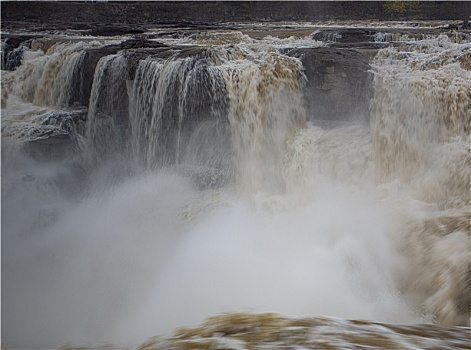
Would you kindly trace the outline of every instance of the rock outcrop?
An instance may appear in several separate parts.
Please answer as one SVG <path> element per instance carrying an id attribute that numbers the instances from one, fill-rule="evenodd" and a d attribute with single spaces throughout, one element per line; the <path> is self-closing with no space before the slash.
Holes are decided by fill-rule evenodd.
<path id="1" fill-rule="evenodd" d="M 308 81 L 305 94 L 307 106 L 308 119 L 315 120 L 369 120 L 369 101 L 373 93 L 372 78 L 369 68 L 368 58 L 356 50 L 327 47 L 320 48 L 303 48 L 290 50 L 288 54 L 300 58 L 303 64 Z"/>
<path id="2" fill-rule="evenodd" d="M 23 57 L 23 51 L 30 48 L 31 42 L 32 37 L 25 35 L 13 35 L 5 39 L 2 43 L 2 51 L 1 70 L 13 70 L 20 65 Z"/>

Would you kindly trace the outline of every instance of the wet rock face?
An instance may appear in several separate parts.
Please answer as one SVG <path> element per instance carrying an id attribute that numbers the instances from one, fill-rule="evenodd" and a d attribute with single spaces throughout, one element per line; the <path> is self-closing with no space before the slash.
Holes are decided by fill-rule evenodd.
<path id="1" fill-rule="evenodd" d="M 85 51 L 81 66 L 77 70 L 73 72 L 74 76 L 73 80 L 77 82 L 74 86 L 74 90 L 71 96 L 71 100 L 69 101 L 69 105 L 73 105 L 88 106 L 91 88 L 93 83 L 94 74 L 97 63 L 103 57 L 114 54 L 120 49 L 119 45 L 112 45 L 94 49 L 89 49 Z"/>
<path id="2" fill-rule="evenodd" d="M 29 130 L 23 135 L 24 143 L 23 148 L 25 152 L 34 158 L 44 161 L 48 161 L 70 159 L 75 157 L 79 151 L 76 136 L 83 133 L 83 130 L 87 112 L 86 108 L 74 110 L 49 112 L 37 118 L 43 120 L 37 127 Z"/>
<path id="3" fill-rule="evenodd" d="M 90 35 L 95 36 L 116 36 L 130 34 L 140 34 L 145 33 L 143 29 L 126 26 L 101 26 L 99 27 L 94 28 L 90 31 Z"/>
<path id="4" fill-rule="evenodd" d="M 367 29 L 355 28 L 345 28 L 347 29 L 328 30 L 324 30 L 313 34 L 312 37 L 315 40 L 331 42 L 346 42 L 353 43 L 374 41 L 374 36 L 377 31 Z"/>
<path id="5" fill-rule="evenodd" d="M 369 71 L 368 59 L 358 51 L 350 49 L 326 48 L 302 48 L 289 51 L 289 55 L 299 57 L 302 61 L 307 79 L 305 94 L 308 120 L 369 120 L 369 101 L 373 92 L 372 75 Z"/>
<path id="6" fill-rule="evenodd" d="M 30 43 L 31 36 L 13 36 L 5 39 L 2 43 L 2 54 L 1 69 L 11 71 L 17 68 L 21 64 L 23 56 L 23 51 L 30 48 L 31 42 Z"/>
<path id="7" fill-rule="evenodd" d="M 108 45 L 103 47 L 90 49 L 85 50 L 84 57 L 79 68 L 71 74 L 75 75 L 73 80 L 77 83 L 74 86 L 74 90 L 68 103 L 69 106 L 88 106 L 90 98 L 90 93 L 92 86 L 96 67 L 100 59 L 107 56 L 115 54 L 120 50 L 143 49 L 144 53 L 137 56 L 141 59 L 152 54 L 155 50 L 153 49 L 162 49 L 160 51 L 166 51 L 166 46 L 156 41 L 150 41 L 143 38 L 136 37 L 122 42 L 122 43 L 115 45 Z M 133 70 L 131 70 L 130 75 L 127 79 L 132 80 Z M 135 63 L 136 60 L 131 60 Z"/>

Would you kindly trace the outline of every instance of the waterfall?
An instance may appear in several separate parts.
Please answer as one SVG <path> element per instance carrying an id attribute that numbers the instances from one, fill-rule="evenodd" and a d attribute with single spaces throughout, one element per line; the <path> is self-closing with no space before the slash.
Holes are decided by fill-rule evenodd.
<path id="1" fill-rule="evenodd" d="M 295 132 L 305 124 L 305 113 L 302 89 L 303 85 L 303 77 L 302 66 L 297 59 L 284 56 L 272 51 L 246 54 L 242 59 L 232 60 L 221 66 L 228 88 L 230 104 L 228 117 L 231 127 L 231 140 L 234 148 L 236 168 L 236 179 L 239 191 L 252 193 L 260 191 L 271 193 L 283 193 L 286 186 L 279 170 L 282 166 L 282 161 L 287 142 L 293 137 Z"/>
<path id="2" fill-rule="evenodd" d="M 206 120 L 219 119 L 224 120 L 226 116 L 226 87 L 218 70 L 204 57 L 190 57 L 181 59 L 158 60 L 147 59 L 139 62 L 131 92 L 131 108 L 130 112 L 132 135 L 132 150 L 135 157 L 142 160 L 146 166 L 151 167 L 168 164 L 177 164 L 181 162 L 186 143 L 194 126 Z"/>
<path id="3" fill-rule="evenodd" d="M 140 61 L 132 87 L 130 113 L 132 133 L 131 140 L 134 158 L 143 160 L 148 167 L 165 164 L 180 164 L 184 156 L 186 142 L 196 125 L 206 120 L 220 120 L 219 124 L 229 124 L 236 173 L 235 178 L 241 191 L 284 191 L 284 185 L 279 172 L 286 143 L 305 122 L 303 99 L 303 78 L 302 65 L 297 59 L 284 56 L 274 51 L 244 53 L 240 49 L 235 51 L 221 48 L 208 53 L 203 58 L 151 59 Z M 213 166 L 213 160 L 206 164 L 199 164 L 197 160 L 195 165 Z"/>
<path id="4" fill-rule="evenodd" d="M 408 36 L 398 27 L 385 36 L 368 32 L 370 39 L 386 43 L 369 50 L 329 47 L 341 43 L 312 40 L 313 27 L 306 36 L 273 38 L 274 32 L 290 30 L 267 25 L 269 29 L 205 30 L 162 28 L 147 33 L 145 38 L 114 37 L 97 40 L 89 37 L 33 39 L 16 70 L 2 72 L 2 309 L 4 345 L 20 348 L 51 348 L 79 344 L 115 344 L 132 347 L 155 335 L 169 335 L 176 327 L 197 325 L 205 318 L 227 312 L 269 312 L 297 316 L 293 318 L 233 316 L 242 323 L 262 319 L 270 324 L 313 325 L 301 317 L 314 316 L 337 328 L 373 327 L 377 332 L 398 332 L 401 338 L 423 323 L 433 326 L 427 336 L 434 338 L 440 331 L 452 338 L 462 328 L 439 328 L 470 325 L 470 296 L 471 81 L 469 40 L 456 34 Z M 219 330 L 232 316 L 217 316 L 187 334 L 225 338 Z M 371 97 L 369 115 L 359 117 L 351 96 Z M 323 96 L 340 105 L 319 105 Z M 325 118 L 329 110 L 340 117 Z"/>
<path id="5" fill-rule="evenodd" d="M 5 89 L 8 93 L 13 94 L 20 98 L 26 102 L 31 102 L 39 106 L 64 107 L 68 107 L 72 105 L 72 98 L 73 84 L 78 83 L 74 81 L 75 71 L 79 69 L 84 56 L 84 49 L 90 46 L 90 43 L 79 42 L 74 44 L 57 42 L 45 51 L 40 50 L 36 51 L 26 51 L 24 55 L 24 64 L 17 68 L 17 72 L 8 79 L 2 80 L 2 90 Z"/>
<path id="6" fill-rule="evenodd" d="M 86 134 L 90 144 L 90 151 L 93 155 L 94 161 L 102 160 L 108 155 L 125 151 L 129 125 L 128 114 L 129 106 L 127 88 L 127 62 L 124 56 L 119 54 L 102 57 L 98 63 L 95 72 L 90 97 Z"/>
<path id="7" fill-rule="evenodd" d="M 471 167 L 471 73 L 467 64 L 469 56 L 466 52 L 470 45 L 453 43 L 445 35 L 423 41 L 419 46 L 383 49 L 377 56 L 374 63 L 375 77 L 375 94 L 372 104 L 372 133 L 378 177 L 380 182 L 388 183 L 399 180 L 409 191 L 411 197 L 427 205 L 428 219 L 412 219 L 404 248 L 414 262 L 415 269 L 410 288 L 424 300 L 424 308 L 433 315 L 439 324 L 469 323 L 469 296 L 471 286 L 469 286 L 471 253 L 470 249 L 471 239 L 470 209 Z"/>
<path id="8" fill-rule="evenodd" d="M 462 46 L 450 43 L 446 36 L 440 36 L 417 50 L 413 47 L 396 49 L 392 48 L 382 50 L 375 60 L 375 95 L 372 105 L 372 126 L 375 149 L 378 156 L 378 176 L 382 179 L 397 177 L 404 180 L 410 180 L 430 162 L 431 153 L 437 144 L 448 141 L 453 137 L 466 137 L 470 132 L 471 113 L 470 109 L 471 93 L 469 87 L 469 71 L 461 67 L 460 61 Z"/>

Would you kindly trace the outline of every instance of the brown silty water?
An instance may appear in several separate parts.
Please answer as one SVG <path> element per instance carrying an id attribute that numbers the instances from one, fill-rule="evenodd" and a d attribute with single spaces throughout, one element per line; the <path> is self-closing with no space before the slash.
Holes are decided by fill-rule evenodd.
<path id="1" fill-rule="evenodd" d="M 6 347 L 78 349 L 104 347 L 155 349 L 217 348 L 244 349 L 300 347 L 309 348 L 352 349 L 366 347 L 408 349 L 469 349 L 470 324 L 471 198 L 471 100 L 470 43 L 464 36 L 440 35 L 408 39 L 377 51 L 369 63 L 373 77 L 370 116 L 351 115 L 348 120 L 320 120 L 305 108 L 309 94 L 303 57 L 289 55 L 291 48 L 322 48 L 328 44 L 305 37 L 250 37 L 240 32 L 212 31 L 159 37 L 166 49 L 121 49 L 97 58 L 86 116 L 71 113 L 78 73 L 95 49 L 122 42 L 123 38 L 38 42 L 25 52 L 22 64 L 15 71 L 2 73 L 2 183 L 2 259 L 3 339 Z M 49 158 L 32 152 L 45 143 L 68 148 L 70 158 Z"/>

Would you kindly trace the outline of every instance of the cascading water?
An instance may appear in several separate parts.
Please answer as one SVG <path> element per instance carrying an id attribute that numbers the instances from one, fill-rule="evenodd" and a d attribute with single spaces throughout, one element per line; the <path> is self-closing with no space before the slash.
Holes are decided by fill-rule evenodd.
<path id="1" fill-rule="evenodd" d="M 417 219 L 407 238 L 405 248 L 415 262 L 414 281 L 412 288 L 426 299 L 424 306 L 440 324 L 449 325 L 456 323 L 469 324 L 470 297 L 471 227 L 470 195 L 471 181 L 471 140 L 470 136 L 471 116 L 471 75 L 469 69 L 469 54 L 470 44 L 453 44 L 445 35 L 423 41 L 415 48 L 384 49 L 376 58 L 376 68 L 375 97 L 373 101 L 372 128 L 378 175 L 385 183 L 397 178 L 413 199 L 420 201 L 429 207 L 422 212 L 428 216 L 427 220 Z"/>
<path id="2" fill-rule="evenodd" d="M 2 79 L 2 89 L 9 93 L 13 94 L 26 102 L 31 102 L 39 106 L 66 107 L 70 105 L 71 98 L 70 94 L 73 90 L 74 79 L 74 73 L 78 68 L 83 57 L 84 49 L 94 44 L 90 43 L 79 42 L 74 44 L 58 42 L 49 47 L 43 48 L 47 51 L 37 50 L 32 52 L 26 51 L 24 60 L 25 64 L 22 64 L 11 78 Z M 36 47 L 33 42 L 32 47 Z"/>
<path id="3" fill-rule="evenodd" d="M 253 39 L 240 33 L 210 32 L 163 40 L 169 47 L 154 49 L 110 49 L 106 40 L 35 45 L 24 52 L 23 62 L 15 71 L 2 74 L 2 142 L 2 344 L 14 348 L 53 348 L 68 344 L 133 346 L 156 334 L 167 334 L 178 326 L 194 326 L 205 318 L 223 312 L 246 312 L 245 316 L 213 318 L 203 327 L 186 333 L 194 342 L 209 336 L 213 345 L 244 349 L 249 339 L 226 342 L 222 339 L 244 323 L 255 333 L 264 327 L 286 327 L 285 334 L 302 325 L 317 333 L 314 321 L 249 316 L 253 312 L 274 312 L 297 316 L 321 316 L 389 322 L 389 327 L 363 323 L 368 332 L 377 331 L 389 348 L 422 346 L 420 338 L 407 342 L 405 337 L 418 329 L 394 324 L 434 323 L 440 326 L 468 325 L 470 321 L 470 148 L 471 102 L 470 44 L 440 36 L 381 49 L 371 63 L 375 83 L 369 124 L 355 121 L 369 119 L 352 115 L 354 122 L 324 123 L 303 108 L 309 95 L 302 59 L 286 54 L 297 45 L 325 46 L 310 39 Z M 74 104 L 79 72 L 95 59 L 96 65 L 86 119 Z M 323 330 L 342 330 L 329 341 L 339 349 L 356 340 L 345 335 L 344 327 L 355 333 L 362 323 L 322 318 Z M 66 156 L 52 158 L 30 152 L 41 144 L 47 151 L 63 147 L 67 135 L 73 141 Z M 466 328 L 441 331 L 451 338 L 464 336 Z M 174 345 L 150 341 L 146 347 L 164 349 Z M 335 85 L 334 67 L 327 70 L 330 87 Z M 106 48 L 106 54 L 91 57 L 90 49 Z M 347 79 L 347 73 L 340 72 L 337 79 Z M 382 345 L 375 337 L 368 344 Z"/>
<path id="4" fill-rule="evenodd" d="M 128 101 L 126 80 L 127 78 L 127 62 L 123 56 L 119 55 L 110 55 L 102 58 L 98 62 L 91 91 L 88 115 L 87 130 L 87 137 L 91 144 L 89 152 L 92 154 L 96 162 L 101 160 L 111 153 L 122 152 L 126 149 L 125 145 L 126 139 L 125 130 L 128 125 Z"/>
<path id="5" fill-rule="evenodd" d="M 136 159 L 143 159 L 144 164 L 150 167 L 180 163 L 182 159 L 184 150 L 184 142 L 192 128 L 201 121 L 222 118 L 227 112 L 225 86 L 219 71 L 209 63 L 207 57 L 191 57 L 162 60 L 154 60 L 148 59 L 139 62 L 131 92 L 131 112 L 132 146 L 133 154 Z"/>
<path id="6" fill-rule="evenodd" d="M 231 140 L 234 148 L 236 169 L 235 179 L 240 192 L 257 193 L 257 192 L 280 193 L 284 192 L 285 186 L 281 177 L 282 160 L 286 143 L 305 122 L 303 103 L 302 87 L 303 79 L 301 64 L 298 60 L 270 51 L 255 53 L 251 56 L 247 55 L 241 59 L 231 60 L 221 67 L 225 76 L 230 102 L 229 114 L 228 119 L 231 126 Z"/>

